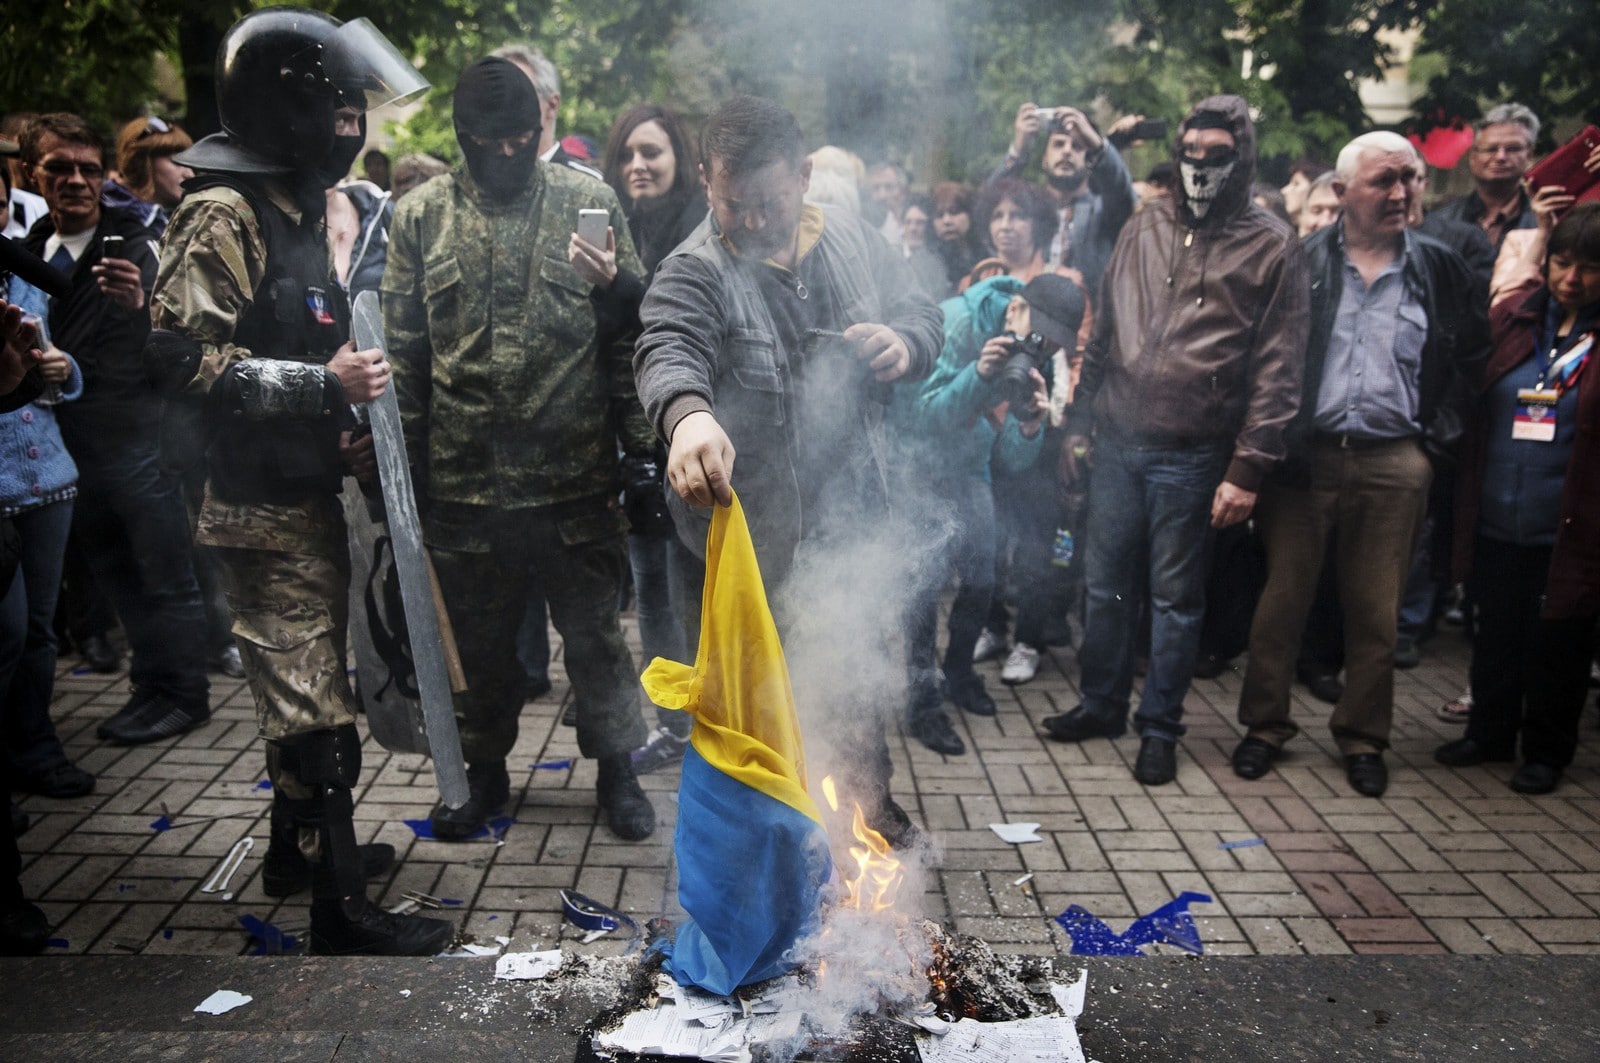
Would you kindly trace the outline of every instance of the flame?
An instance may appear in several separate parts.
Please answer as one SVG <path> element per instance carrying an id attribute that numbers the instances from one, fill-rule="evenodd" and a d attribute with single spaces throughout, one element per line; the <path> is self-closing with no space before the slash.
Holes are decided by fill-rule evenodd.
<path id="1" fill-rule="evenodd" d="M 875 912 L 892 908 L 904 875 L 900 861 L 893 856 L 890 846 L 881 834 L 866 825 L 863 812 L 859 804 L 855 804 L 852 817 L 852 831 L 859 844 L 850 847 L 849 851 L 857 866 L 856 876 L 847 883 L 845 906 Z"/>
<path id="2" fill-rule="evenodd" d="M 854 875 L 844 872 L 845 896 L 840 906 L 870 912 L 878 912 L 892 909 L 905 876 L 902 866 L 884 836 L 867 825 L 862 807 L 858 802 L 852 802 L 852 834 L 857 843 L 849 847 L 848 852 L 855 865 Z M 838 813 L 840 805 L 833 775 L 822 778 L 821 788 L 831 810 Z"/>

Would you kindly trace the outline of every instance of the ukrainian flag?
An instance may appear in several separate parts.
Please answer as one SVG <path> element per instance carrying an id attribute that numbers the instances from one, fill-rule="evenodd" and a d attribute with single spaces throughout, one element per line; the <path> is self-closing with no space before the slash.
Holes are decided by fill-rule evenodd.
<path id="1" fill-rule="evenodd" d="M 821 815 L 807 791 L 801 735 L 782 647 L 767 602 L 745 516 L 736 496 L 731 506 L 715 509 L 708 535 L 700 643 L 693 667 L 656 658 L 641 677 L 649 697 L 662 707 L 690 712 L 696 719 L 682 769 L 675 840 L 680 902 L 692 920 L 681 926 L 667 952 L 666 968 L 679 983 L 726 995 L 739 986 L 774 977 L 797 965 L 790 953 L 795 942 L 817 930 L 822 890 L 833 868 Z"/>

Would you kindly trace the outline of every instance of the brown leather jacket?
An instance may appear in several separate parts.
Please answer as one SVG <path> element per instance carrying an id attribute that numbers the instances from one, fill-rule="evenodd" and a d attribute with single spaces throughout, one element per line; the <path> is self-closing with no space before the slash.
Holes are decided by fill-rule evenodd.
<path id="1" fill-rule="evenodd" d="M 1224 119 L 1235 140 L 1238 160 L 1202 221 L 1193 218 L 1181 185 L 1175 197 L 1153 199 L 1124 226 L 1104 279 L 1096 329 L 1085 353 L 1080 384 L 1068 425 L 1071 434 L 1095 433 L 1138 444 L 1181 448 L 1233 442 L 1232 458 L 1224 479 L 1254 492 L 1268 471 L 1285 455 L 1284 428 L 1297 411 L 1308 327 L 1309 288 L 1304 253 L 1292 228 L 1250 201 L 1255 165 L 1255 135 L 1242 98 L 1216 95 L 1199 103 L 1180 128 L 1178 139 L 1203 114 Z"/>

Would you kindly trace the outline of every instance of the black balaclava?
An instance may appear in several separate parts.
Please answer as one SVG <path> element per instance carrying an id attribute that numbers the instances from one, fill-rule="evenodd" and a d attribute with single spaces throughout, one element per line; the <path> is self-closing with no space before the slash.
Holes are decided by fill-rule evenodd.
<path id="1" fill-rule="evenodd" d="M 316 175 L 324 189 L 335 186 L 348 175 L 365 144 L 367 128 L 364 112 L 360 119 L 360 133 L 353 136 L 334 136 L 332 147 L 316 169 Z"/>
<path id="2" fill-rule="evenodd" d="M 473 180 L 490 199 L 504 202 L 514 199 L 527 187 L 537 165 L 539 136 L 542 126 L 538 97 L 528 76 L 518 66 L 501 58 L 487 57 L 475 62 L 462 73 L 454 94 L 454 123 L 458 141 Z M 506 156 L 498 146 L 480 147 L 473 142 L 473 136 L 497 140 L 522 136 L 532 130 L 529 146 Z"/>

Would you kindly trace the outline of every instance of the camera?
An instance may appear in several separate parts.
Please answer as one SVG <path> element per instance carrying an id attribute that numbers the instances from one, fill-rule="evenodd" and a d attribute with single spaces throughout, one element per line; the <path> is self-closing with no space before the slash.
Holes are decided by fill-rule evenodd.
<path id="1" fill-rule="evenodd" d="M 1040 123 L 1041 131 L 1050 131 L 1057 118 L 1065 108 L 1054 105 L 1054 107 L 1036 107 L 1036 113 Z"/>
<path id="2" fill-rule="evenodd" d="M 994 381 L 998 398 L 1010 403 L 1013 409 L 1019 410 L 1027 406 L 1036 389 L 1030 371 L 1037 368 L 1042 372 L 1053 350 L 1042 334 L 1034 331 L 1024 335 L 1009 331 L 1001 335 L 1012 340 L 1010 351 Z"/>
<path id="3" fill-rule="evenodd" d="M 102 239 L 102 258 L 122 258 L 124 238 L 116 235 L 108 235 Z"/>

